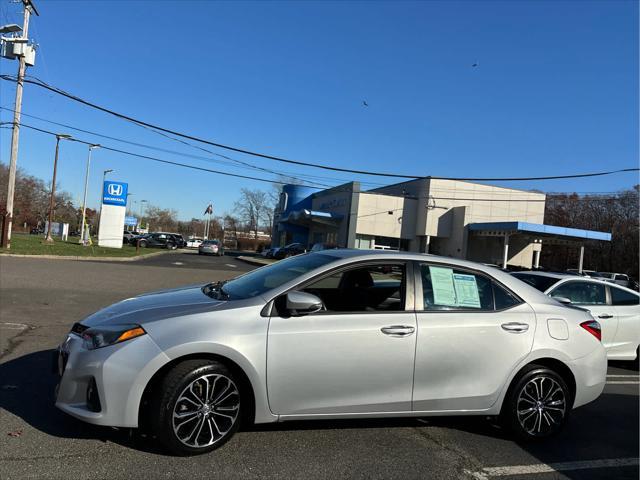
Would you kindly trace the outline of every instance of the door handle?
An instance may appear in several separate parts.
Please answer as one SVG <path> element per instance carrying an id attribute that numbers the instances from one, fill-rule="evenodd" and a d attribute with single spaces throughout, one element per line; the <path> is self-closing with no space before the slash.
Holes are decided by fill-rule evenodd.
<path id="1" fill-rule="evenodd" d="M 393 326 L 382 327 L 381 332 L 387 335 L 397 337 L 402 337 L 410 335 L 415 332 L 415 328 L 411 326 L 401 325 L 391 325 Z"/>
<path id="2" fill-rule="evenodd" d="M 602 314 L 598 315 L 598 318 L 603 319 L 608 319 L 613 317 L 613 315 L 609 314 Z"/>
<path id="3" fill-rule="evenodd" d="M 525 323 L 513 322 L 508 322 L 510 323 L 505 323 L 501 325 L 501 328 L 506 331 L 512 333 L 522 333 L 526 332 L 529 328 L 529 325 Z"/>

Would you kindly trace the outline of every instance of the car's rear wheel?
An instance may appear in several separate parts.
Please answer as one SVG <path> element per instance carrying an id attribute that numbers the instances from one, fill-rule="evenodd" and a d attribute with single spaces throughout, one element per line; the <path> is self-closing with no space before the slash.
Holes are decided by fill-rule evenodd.
<path id="1" fill-rule="evenodd" d="M 175 244 L 170 242 L 166 244 L 166 248 L 170 250 L 175 250 L 177 248 Z"/>
<path id="2" fill-rule="evenodd" d="M 519 440 L 529 441 L 541 439 L 554 435 L 560 431 L 566 423 L 571 409 L 572 401 L 571 393 L 562 377 L 552 370 L 546 367 L 532 364 L 515 378 L 504 402 L 501 415 L 504 422 Z"/>
<path id="3" fill-rule="evenodd" d="M 156 398 L 150 403 L 152 427 L 160 442 L 172 453 L 179 455 L 189 455 L 205 453 L 216 449 L 229 440 L 237 430 L 241 419 L 241 393 L 236 380 L 231 372 L 221 363 L 209 360 L 189 360 L 177 365 L 163 378 Z"/>
<path id="4" fill-rule="evenodd" d="M 139 243 L 139 247 L 142 248 L 146 248 L 148 245 L 149 244 L 145 241 L 140 241 Z"/>

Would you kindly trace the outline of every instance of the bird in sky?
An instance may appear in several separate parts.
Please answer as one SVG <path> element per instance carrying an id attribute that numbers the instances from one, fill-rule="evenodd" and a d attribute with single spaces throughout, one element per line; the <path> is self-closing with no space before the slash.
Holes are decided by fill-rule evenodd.
<path id="1" fill-rule="evenodd" d="M 369 106 L 368 104 L 364 99 L 363 102 L 362 100 L 363 106 L 367 107 Z"/>
<path id="2" fill-rule="evenodd" d="M 477 62 L 475 63 L 474 63 L 470 66 L 474 67 L 478 67 L 479 65 L 479 63 Z"/>

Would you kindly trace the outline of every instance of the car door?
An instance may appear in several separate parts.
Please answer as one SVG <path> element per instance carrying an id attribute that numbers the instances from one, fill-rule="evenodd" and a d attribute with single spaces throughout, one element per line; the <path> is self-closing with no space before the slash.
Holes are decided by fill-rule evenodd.
<path id="1" fill-rule="evenodd" d="M 611 302 L 616 313 L 618 321 L 618 325 L 615 336 L 610 347 L 608 354 L 610 358 L 615 358 L 632 360 L 636 357 L 638 346 L 640 343 L 640 295 L 634 292 L 613 286 L 609 286 Z"/>
<path id="2" fill-rule="evenodd" d="M 418 331 L 417 337 L 413 405 L 413 411 L 437 411 L 484 410 L 494 404 L 512 371 L 531 351 L 536 325 L 534 310 L 514 294 L 484 273 L 449 265 L 424 262 L 416 266 L 416 311 Z"/>
<path id="3" fill-rule="evenodd" d="M 288 316 L 285 311 L 272 314 L 269 324 L 267 356 L 267 384 L 270 409 L 278 415 L 323 415 L 410 411 L 415 349 L 416 329 L 412 290 L 407 288 L 408 266 L 405 262 L 384 262 L 352 266 L 326 274 L 302 285 L 297 289 L 316 295 L 322 299 L 325 310 L 305 316 Z"/>
<path id="4" fill-rule="evenodd" d="M 601 326 L 602 343 L 607 350 L 613 345 L 614 340 L 618 326 L 618 319 L 616 311 L 607 299 L 607 285 L 603 282 L 576 280 L 570 280 L 555 285 L 548 293 L 551 297 L 563 297 L 569 299 L 573 305 L 589 310 Z"/>
<path id="5" fill-rule="evenodd" d="M 167 235 L 165 234 L 156 234 L 154 238 L 156 245 L 161 246 L 165 246 L 167 242 Z"/>

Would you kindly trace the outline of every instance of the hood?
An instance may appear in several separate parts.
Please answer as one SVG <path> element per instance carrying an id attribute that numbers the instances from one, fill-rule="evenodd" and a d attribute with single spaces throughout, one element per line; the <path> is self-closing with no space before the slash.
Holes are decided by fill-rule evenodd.
<path id="1" fill-rule="evenodd" d="M 227 302 L 214 299 L 202 293 L 202 284 L 174 289 L 165 290 L 149 293 L 126 299 L 105 308 L 85 318 L 81 323 L 87 326 L 92 327 L 103 324 L 123 324 L 132 323 L 141 325 L 166 318 L 205 312 L 217 308 Z"/>

